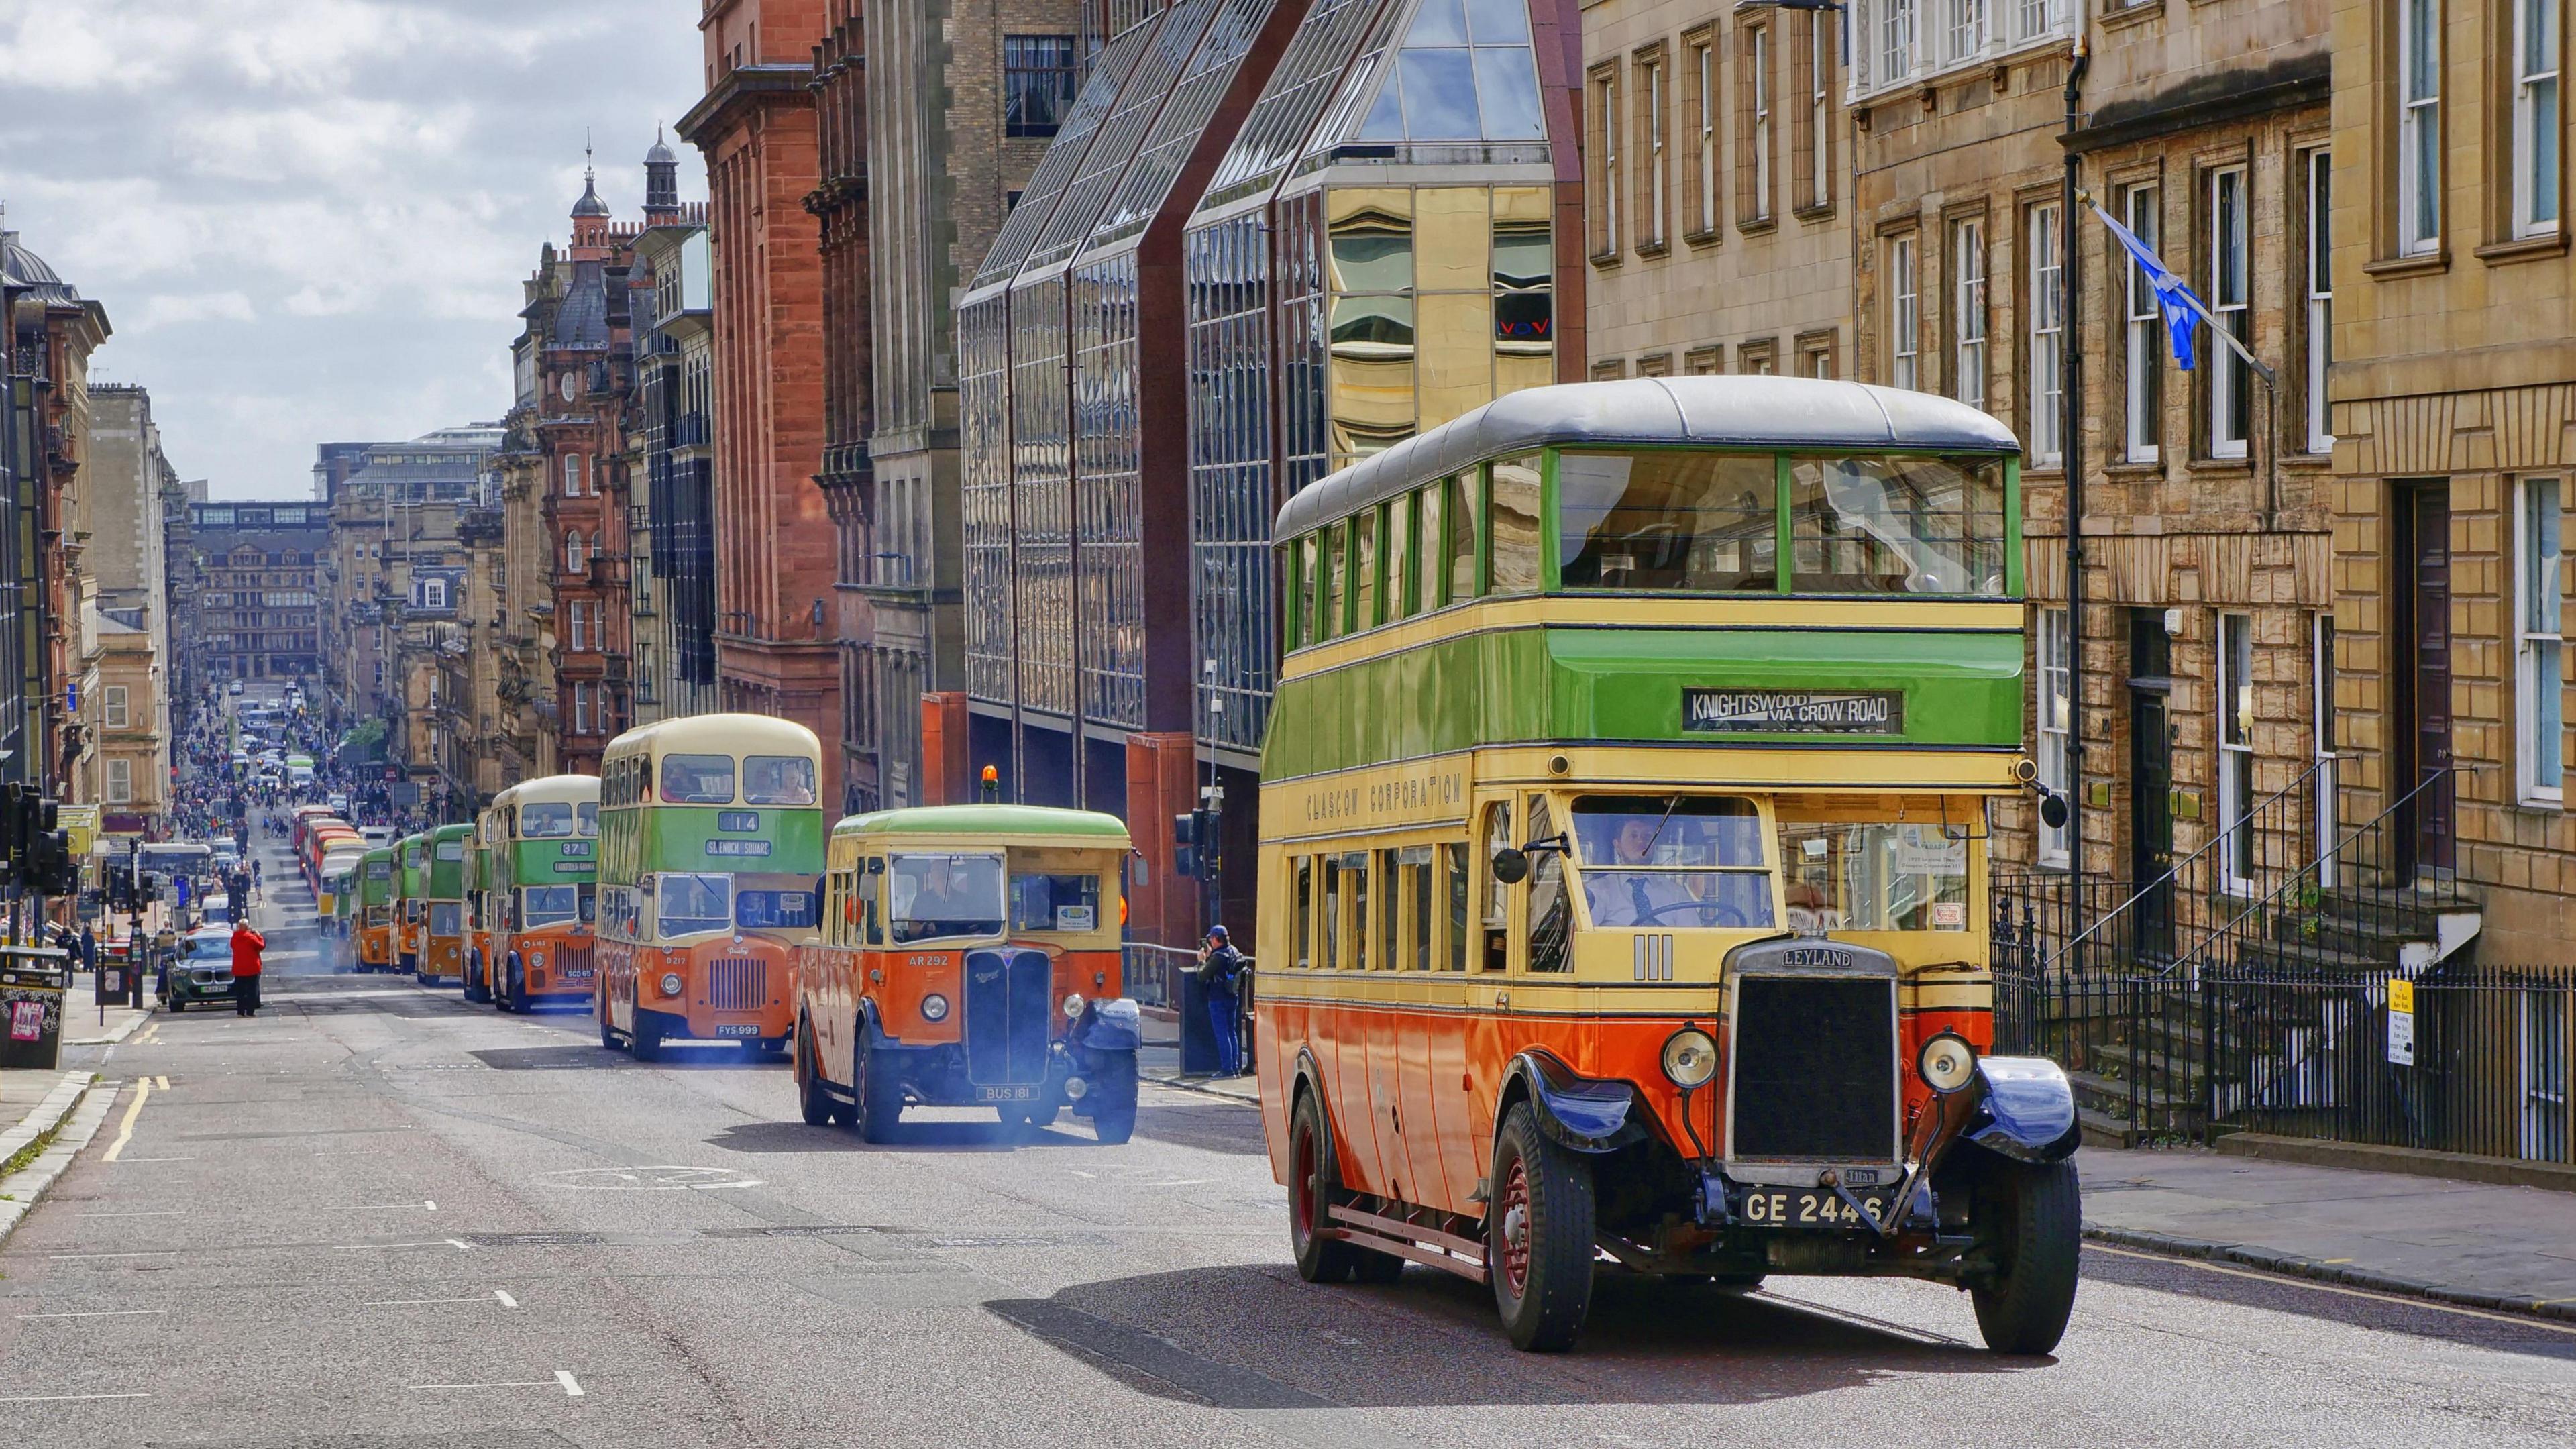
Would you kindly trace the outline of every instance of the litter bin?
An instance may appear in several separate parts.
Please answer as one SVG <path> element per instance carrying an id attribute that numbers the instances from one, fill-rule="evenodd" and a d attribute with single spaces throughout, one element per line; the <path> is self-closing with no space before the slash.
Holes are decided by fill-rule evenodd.
<path id="1" fill-rule="evenodd" d="M 0 945 L 0 1068 L 58 1069 L 63 1031 L 65 1000 L 69 988 L 70 964 L 66 952 L 53 948 Z"/>
<path id="2" fill-rule="evenodd" d="M 94 974 L 94 1005 L 141 1006 L 139 972 L 127 958 L 128 953 L 102 941 Z"/>

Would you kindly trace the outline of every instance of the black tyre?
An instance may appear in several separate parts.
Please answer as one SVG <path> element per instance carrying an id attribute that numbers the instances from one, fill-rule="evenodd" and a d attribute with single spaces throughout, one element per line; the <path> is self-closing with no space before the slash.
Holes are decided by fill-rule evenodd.
<path id="1" fill-rule="evenodd" d="M 891 1140 L 901 1112 L 901 1088 L 891 1083 L 882 1067 L 872 1059 L 873 1055 L 863 1042 L 855 1050 L 852 1088 L 854 1101 L 851 1122 L 864 1142 L 882 1144 Z"/>
<path id="2" fill-rule="evenodd" d="M 1975 1207 L 1989 1215 L 1990 1237 L 2000 1269 L 1991 1283 L 1970 1290 L 1982 1337 L 1992 1352 L 2044 1356 L 2057 1346 L 2069 1321 L 2077 1284 L 2081 1242 L 2081 1208 L 2077 1169 L 2072 1161 L 2037 1165 L 1994 1159 L 1980 1185 Z"/>
<path id="3" fill-rule="evenodd" d="M 508 961 L 498 1004 L 502 1011 L 515 1014 L 526 1010 L 526 991 L 523 965 L 514 951 Z"/>
<path id="4" fill-rule="evenodd" d="M 633 1029 L 629 1034 L 629 1043 L 632 1054 L 639 1061 L 650 1062 L 659 1060 L 662 1054 L 663 1034 L 659 1019 L 638 1008 L 635 1014 Z"/>
<path id="5" fill-rule="evenodd" d="M 484 1003 L 492 1000 L 492 993 L 481 967 L 481 960 L 479 954 L 468 954 L 462 970 L 461 996 L 468 1003 Z"/>
<path id="6" fill-rule="evenodd" d="M 1292 1254 L 1301 1277 L 1312 1283 L 1338 1283 L 1350 1279 L 1361 1251 L 1346 1242 L 1328 1237 L 1329 1209 L 1341 1196 L 1331 1135 L 1317 1094 L 1310 1092 L 1299 1097 L 1290 1123 L 1289 1160 L 1290 1223 Z"/>
<path id="7" fill-rule="evenodd" d="M 1138 1077 L 1133 1057 L 1112 1058 L 1095 1077 L 1089 1102 L 1096 1139 L 1103 1145 L 1121 1145 L 1131 1140 L 1136 1123 L 1138 1106 Z"/>
<path id="8" fill-rule="evenodd" d="M 608 1003 L 603 993 L 594 996 L 594 1009 L 598 1025 L 600 1044 L 604 1050 L 622 1050 L 623 1043 L 613 1027 Z"/>
<path id="9" fill-rule="evenodd" d="M 1493 1166 L 1495 1189 L 1488 1209 L 1487 1250 L 1489 1274 L 1498 1309 L 1511 1342 L 1526 1352 L 1561 1352 L 1573 1346 L 1586 1319 L 1594 1278 L 1595 1208 L 1590 1164 L 1545 1136 L 1526 1102 L 1512 1107 L 1499 1133 Z"/>
<path id="10" fill-rule="evenodd" d="M 824 1126 L 834 1121 L 839 1115 L 837 1102 L 826 1089 L 819 1062 L 812 1047 L 810 1034 L 800 1023 L 793 1063 L 793 1071 L 797 1083 L 801 1120 L 809 1126 Z"/>

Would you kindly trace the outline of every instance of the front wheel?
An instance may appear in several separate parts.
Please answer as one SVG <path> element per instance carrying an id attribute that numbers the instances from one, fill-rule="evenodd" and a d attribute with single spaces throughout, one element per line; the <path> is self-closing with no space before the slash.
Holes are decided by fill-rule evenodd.
<path id="1" fill-rule="evenodd" d="M 797 1083 L 801 1119 L 808 1126 L 824 1126 L 838 1119 L 841 1114 L 839 1103 L 830 1095 L 821 1075 L 820 1065 L 815 1055 L 809 1031 L 800 1026 L 796 1040 L 794 1075 Z"/>
<path id="2" fill-rule="evenodd" d="M 1561 1352 L 1573 1346 L 1587 1316 L 1594 1275 L 1595 1208 L 1590 1163 L 1545 1136 L 1526 1102 L 1512 1107 L 1497 1140 L 1493 1177 L 1498 1186 L 1488 1212 L 1487 1251 L 1489 1274 L 1500 1317 L 1514 1346 L 1528 1352 Z"/>
<path id="3" fill-rule="evenodd" d="M 873 1059 L 874 1055 L 862 1041 L 854 1050 L 851 1121 L 864 1143 L 881 1144 L 891 1141 L 901 1111 L 901 1088 L 890 1081 L 886 1073 Z"/>
<path id="4" fill-rule="evenodd" d="M 629 1038 L 632 1054 L 637 1060 L 645 1062 L 657 1061 L 662 1054 L 663 1032 L 659 1019 L 638 1008 Z"/>
<path id="5" fill-rule="evenodd" d="M 515 952 L 510 957 L 498 996 L 499 1009 L 506 1013 L 520 1013 L 526 1009 L 524 970 Z"/>
<path id="6" fill-rule="evenodd" d="M 1987 1284 L 1970 1290 L 1982 1337 L 1990 1349 L 2002 1354 L 2045 1355 L 2057 1347 L 2069 1320 L 2077 1284 L 2081 1241 L 2081 1208 L 2077 1167 L 2070 1161 L 2039 1165 L 1996 1159 L 1977 1195 L 1978 1205 L 1991 1211 L 1991 1239 L 1997 1251 L 1998 1271 Z"/>

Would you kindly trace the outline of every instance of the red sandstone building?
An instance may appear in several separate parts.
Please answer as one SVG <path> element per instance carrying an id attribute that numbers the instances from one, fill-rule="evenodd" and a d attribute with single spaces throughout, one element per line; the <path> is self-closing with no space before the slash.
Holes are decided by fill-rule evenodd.
<path id="1" fill-rule="evenodd" d="M 835 526 L 816 478 L 825 470 L 825 359 L 821 224 L 805 203 L 821 183 L 813 60 L 828 29 L 825 0 L 709 0 L 702 21 L 708 90 L 677 128 L 708 160 L 713 248 L 717 649 L 724 707 L 781 716 L 807 725 L 825 744 L 825 800 L 844 801 L 839 627 L 835 612 Z"/>

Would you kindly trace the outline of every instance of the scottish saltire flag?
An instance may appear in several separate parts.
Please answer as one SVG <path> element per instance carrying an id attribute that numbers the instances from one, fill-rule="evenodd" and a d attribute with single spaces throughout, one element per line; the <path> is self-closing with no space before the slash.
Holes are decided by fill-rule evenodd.
<path id="1" fill-rule="evenodd" d="M 2177 275 L 2171 272 L 2149 246 L 2094 202 L 2091 209 L 2141 268 L 2155 294 L 2170 333 L 2177 365 L 2184 370 L 2193 369 L 2195 358 L 2193 332 L 2197 320 L 2207 320 L 2222 339 L 2235 346 L 2233 335 L 2219 325 L 2206 306 Z"/>

